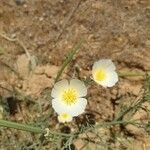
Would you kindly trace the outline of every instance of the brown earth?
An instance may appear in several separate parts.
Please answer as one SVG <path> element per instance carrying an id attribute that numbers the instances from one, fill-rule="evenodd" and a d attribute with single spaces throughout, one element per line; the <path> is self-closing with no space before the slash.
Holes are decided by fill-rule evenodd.
<path id="1" fill-rule="evenodd" d="M 26 123 L 34 121 L 41 115 L 36 109 L 37 105 L 41 106 L 40 110 L 43 116 L 49 109 L 52 111 L 49 103 L 50 91 L 54 83 L 54 80 L 69 50 L 82 40 L 83 40 L 82 46 L 70 64 L 61 77 L 62 78 L 70 78 L 77 77 L 81 79 L 85 79 L 91 75 L 91 67 L 95 61 L 104 58 L 112 59 L 116 66 L 118 71 L 123 72 L 138 72 L 143 73 L 150 70 L 150 38 L 149 34 L 150 30 L 149 26 L 150 22 L 150 6 L 147 0 L 127 0 L 125 1 L 101 0 L 16 0 L 0 0 L 0 96 L 6 99 L 12 96 L 12 90 L 15 88 L 20 94 L 21 99 L 28 97 L 37 103 L 34 108 L 33 103 L 29 106 L 20 103 L 16 114 L 6 118 Z M 88 92 L 88 104 L 86 112 L 94 114 L 96 123 L 106 121 L 111 121 L 117 114 L 121 108 L 120 106 L 125 105 L 129 106 L 133 102 L 139 99 L 143 92 L 144 77 L 139 76 L 137 77 L 131 77 L 121 78 L 115 87 L 106 89 L 95 84 L 89 87 Z M 115 133 L 119 135 L 115 142 L 111 142 L 110 137 L 112 134 L 108 128 L 97 132 L 105 137 L 101 143 L 110 144 L 111 149 L 121 149 L 146 150 L 150 149 L 150 137 L 147 132 L 140 128 L 130 125 L 124 128 L 127 135 L 119 134 L 119 132 L 125 132 L 120 129 Z M 18 133 L 8 129 L 5 133 L 0 132 L 0 136 L 7 142 L 9 138 L 16 143 L 19 138 L 20 144 L 27 140 L 28 134 L 23 132 Z M 141 120 L 146 117 L 150 118 L 150 114 L 147 114 L 144 110 L 140 110 L 132 116 Z M 9 150 L 12 143 L 9 144 L 0 139 L 1 145 L 0 149 Z M 84 145 L 83 140 L 76 140 L 75 145 L 79 150 Z M 100 147 L 90 144 L 90 149 L 108 149 L 105 147 Z M 55 116 L 49 120 L 54 127 L 57 123 Z M 142 105 L 150 111 L 150 104 L 147 102 Z M 31 140 L 37 137 L 30 136 Z M 11 149 L 18 149 L 15 146 Z M 10 137 L 13 132 L 14 137 Z"/>

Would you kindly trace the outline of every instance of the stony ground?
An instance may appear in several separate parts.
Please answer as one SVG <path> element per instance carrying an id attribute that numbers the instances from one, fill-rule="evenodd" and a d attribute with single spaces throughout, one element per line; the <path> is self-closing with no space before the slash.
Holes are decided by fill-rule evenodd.
<path id="1" fill-rule="evenodd" d="M 81 79 L 85 79 L 91 75 L 91 70 L 93 63 L 97 60 L 104 58 L 112 59 L 115 64 L 119 72 L 136 72 L 143 73 L 150 70 L 150 38 L 149 34 L 150 30 L 149 26 L 150 22 L 150 6 L 147 0 L 127 0 L 125 1 L 113 0 L 33 0 L 0 0 L 0 93 L 2 106 L 8 105 L 4 108 L 4 113 L 1 117 L 11 120 L 25 123 L 42 122 L 42 115 L 45 115 L 49 111 L 53 112 L 50 105 L 50 91 L 54 83 L 54 80 L 66 56 L 71 49 L 83 39 L 82 45 L 72 61 L 60 78 L 70 78 L 77 77 Z M 130 77 L 120 78 L 118 83 L 115 87 L 106 89 L 94 84 L 89 86 L 87 114 L 93 118 L 96 124 L 100 122 L 113 120 L 124 105 L 127 107 L 133 103 L 141 99 L 145 90 L 144 86 L 145 81 L 144 77 L 139 76 L 137 77 Z M 102 136 L 100 143 L 101 147 L 96 147 L 97 145 L 92 142 L 87 146 L 91 149 L 121 149 L 146 150 L 150 149 L 150 138 L 148 132 L 141 128 L 136 127 L 132 125 L 108 129 L 99 129 L 98 133 Z M 15 130 L 4 130 L 0 129 L 0 149 L 5 150 L 14 149 L 31 149 L 26 147 L 33 145 L 30 141 L 38 142 L 39 136 Z M 130 118 L 142 120 L 150 118 L 150 104 L 146 102 L 141 106 L 149 110 L 140 109 Z M 55 129 L 59 126 L 55 116 L 52 112 L 48 121 L 51 127 Z M 84 142 L 80 139 L 76 139 L 74 143 L 77 149 L 89 149 L 84 146 Z M 52 144 L 46 144 L 41 149 L 52 149 Z M 72 122 L 71 128 L 76 129 L 76 125 Z M 96 138 L 92 135 L 89 135 L 91 140 Z M 7 106 L 10 110 L 8 115 Z M 81 115 L 79 122 L 83 119 Z M 82 139 L 86 135 L 82 135 Z M 128 119 L 128 116 L 123 117 Z"/>

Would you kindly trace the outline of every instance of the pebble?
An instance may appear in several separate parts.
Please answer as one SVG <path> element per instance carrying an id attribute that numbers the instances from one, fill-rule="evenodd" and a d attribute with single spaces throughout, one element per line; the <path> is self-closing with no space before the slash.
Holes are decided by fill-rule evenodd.
<path id="1" fill-rule="evenodd" d="M 16 4 L 19 5 L 23 5 L 25 2 L 25 0 L 15 0 Z"/>

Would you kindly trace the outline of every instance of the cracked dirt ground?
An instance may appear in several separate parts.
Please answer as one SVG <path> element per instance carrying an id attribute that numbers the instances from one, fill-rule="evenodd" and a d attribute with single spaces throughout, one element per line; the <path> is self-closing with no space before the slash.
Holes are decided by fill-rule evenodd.
<path id="1" fill-rule="evenodd" d="M 150 6 L 148 0 L 126 0 L 124 1 L 116 0 L 31 0 L 10 0 L 0 0 L 0 34 L 7 37 L 0 36 L 0 85 L 10 90 L 14 87 L 25 96 L 30 97 L 41 104 L 44 113 L 49 109 L 49 102 L 47 99 L 47 92 L 45 96 L 45 91 L 52 88 L 56 75 L 66 55 L 73 46 L 84 39 L 82 46 L 71 63 L 67 68 L 61 78 L 67 78 L 78 77 L 82 79 L 90 75 L 92 64 L 97 60 L 103 58 L 111 58 L 117 67 L 117 70 L 125 72 L 138 72 L 142 73 L 150 70 Z M 128 77 L 126 78 L 120 78 L 119 83 L 114 87 L 109 89 L 105 89 L 97 85 L 90 86 L 88 97 L 89 103 L 86 111 L 94 114 L 96 122 L 108 121 L 112 120 L 120 108 L 118 104 L 129 104 L 140 97 L 143 90 L 144 77 Z M 146 150 L 150 149 L 150 138 L 147 132 L 132 126 L 128 126 L 124 129 L 117 129 L 116 133 L 122 132 L 126 133 L 118 136 L 115 142 L 111 142 L 110 137 L 114 131 L 107 129 L 98 131 L 105 137 L 103 142 L 109 144 L 112 149 L 120 149 Z M 20 109 L 13 115 L 7 118 L 17 121 L 20 121 L 25 123 L 39 117 L 39 112 L 35 112 L 35 108 L 29 107 L 19 102 Z M 19 138 L 20 144 L 27 140 L 28 133 L 16 132 L 8 129 L 5 136 L 1 131 L 0 136 L 5 140 L 11 139 L 14 143 L 4 143 L 2 139 L 0 140 L 3 144 L 0 148 L 5 150 L 16 149 L 14 144 Z M 142 119 L 146 117 L 150 117 L 150 114 L 140 109 L 133 117 Z M 4 89 L 0 89 L 0 96 L 6 99 L 12 96 L 11 92 Z M 34 71 L 31 71 L 30 64 L 26 49 L 33 60 Z M 75 140 L 75 146 L 79 149 L 85 144 L 80 140 Z M 12 40 L 16 38 L 24 44 L 25 48 Z M 58 123 L 52 119 L 49 120 L 53 127 Z M 142 105 L 150 110 L 150 103 L 145 103 Z M 96 149 L 95 145 L 92 144 L 88 146 L 92 149 Z M 50 147 L 46 146 L 42 149 L 47 149 Z M 34 112 L 33 116 L 29 113 Z M 30 136 L 33 140 L 35 137 Z M 12 149 L 11 144 L 14 145 Z M 15 135 L 13 138 L 11 135 Z M 90 135 L 92 140 L 92 135 Z"/>

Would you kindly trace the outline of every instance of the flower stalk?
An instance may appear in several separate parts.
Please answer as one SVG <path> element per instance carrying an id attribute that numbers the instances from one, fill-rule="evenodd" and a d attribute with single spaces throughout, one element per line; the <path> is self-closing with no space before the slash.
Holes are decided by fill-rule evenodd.
<path id="1" fill-rule="evenodd" d="M 130 72 L 132 73 L 126 72 L 127 73 L 118 72 L 119 77 L 124 77 L 128 76 L 132 77 L 137 76 L 143 76 L 150 75 L 150 72 L 138 73 L 140 72 L 132 72 L 134 73 Z"/>
<path id="2" fill-rule="evenodd" d="M 13 128 L 19 130 L 30 132 L 36 133 L 38 134 L 42 134 L 42 133 L 46 134 L 46 130 L 44 129 L 39 128 L 41 127 L 35 127 L 30 125 L 19 123 L 14 122 L 5 120 L 1 120 L 0 118 L 0 126 L 3 127 Z M 69 137 L 73 135 L 71 134 L 67 134 L 53 131 L 49 130 L 49 134 L 60 136 Z"/>
<path id="3" fill-rule="evenodd" d="M 25 131 L 37 133 L 42 133 L 45 131 L 43 130 L 42 129 L 38 127 L 34 127 L 30 125 L 23 124 L 9 121 L 4 120 L 0 120 L 0 126 L 11 128 L 12 128 Z"/>
<path id="4" fill-rule="evenodd" d="M 67 66 L 72 60 L 74 56 L 77 52 L 81 46 L 83 42 L 83 40 L 82 40 L 76 45 L 74 46 L 76 47 L 72 47 L 74 48 L 70 50 L 70 52 L 67 57 L 65 61 L 64 59 L 64 61 L 61 68 L 58 73 L 55 79 L 55 83 L 58 81 L 64 70 Z"/>

